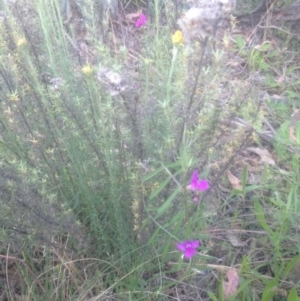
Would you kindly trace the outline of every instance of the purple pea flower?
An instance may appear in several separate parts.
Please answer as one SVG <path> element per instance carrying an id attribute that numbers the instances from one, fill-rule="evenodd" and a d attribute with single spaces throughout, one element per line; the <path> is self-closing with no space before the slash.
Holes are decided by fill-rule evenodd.
<path id="1" fill-rule="evenodd" d="M 143 14 L 141 14 L 135 23 L 135 26 L 139 28 L 140 27 L 146 25 L 147 21 L 147 19 L 145 15 Z"/>
<path id="2" fill-rule="evenodd" d="M 200 242 L 199 240 L 196 240 L 192 241 L 186 241 L 182 243 L 177 244 L 177 249 L 182 252 L 183 252 L 184 256 L 184 257 L 188 259 L 197 254 L 197 253 L 196 249 L 200 246 Z"/>
<path id="3" fill-rule="evenodd" d="M 189 184 L 188 189 L 190 189 L 194 191 L 197 190 L 201 191 L 205 191 L 205 190 L 209 189 L 209 184 L 208 180 L 203 180 L 199 179 L 198 172 L 199 171 L 194 171 L 191 179 L 190 186 Z"/>

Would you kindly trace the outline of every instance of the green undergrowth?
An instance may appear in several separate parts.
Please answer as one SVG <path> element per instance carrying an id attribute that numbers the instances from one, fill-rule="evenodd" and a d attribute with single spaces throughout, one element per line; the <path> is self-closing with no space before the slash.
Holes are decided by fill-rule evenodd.
<path id="1" fill-rule="evenodd" d="M 236 25 L 232 19 L 232 32 L 224 31 L 224 37 L 173 45 L 172 36 L 176 29 L 176 18 L 182 7 L 171 1 L 126 1 L 117 7 L 133 12 L 136 6 L 151 10 L 146 27 L 134 28 L 134 21 L 116 21 L 113 0 L 105 5 L 96 1 L 35 1 L 0 1 L 0 30 L 0 205 L 0 255 L 3 263 L 0 272 L 0 293 L 3 300 L 224 300 L 224 288 L 230 280 L 225 274 L 234 268 L 239 278 L 239 285 L 228 300 L 299 300 L 299 158 L 300 128 L 296 113 L 299 107 L 297 54 L 287 63 L 288 52 L 295 46 L 289 44 L 273 29 L 278 42 L 277 48 L 270 40 L 256 44 L 241 34 L 233 34 Z M 202 244 L 190 261 L 183 258 L 175 245 L 186 240 L 199 240 Z M 210 188 L 200 193 L 190 190 L 191 176 L 196 169 L 200 178 L 209 180 Z"/>

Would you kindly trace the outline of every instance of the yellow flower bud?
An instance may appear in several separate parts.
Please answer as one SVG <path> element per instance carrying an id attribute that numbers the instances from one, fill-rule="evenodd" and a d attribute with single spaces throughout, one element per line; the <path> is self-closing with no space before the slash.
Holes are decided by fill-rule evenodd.
<path id="1" fill-rule="evenodd" d="M 17 47 L 21 47 L 25 45 L 27 42 L 25 38 L 20 38 L 19 40 L 18 38 L 16 45 L 17 43 Z"/>
<path id="2" fill-rule="evenodd" d="M 172 34 L 172 41 L 174 45 L 178 45 L 183 43 L 183 36 L 181 31 L 179 30 L 177 30 L 173 36 Z"/>
<path id="3" fill-rule="evenodd" d="M 89 66 L 91 65 L 87 65 L 82 68 L 82 73 L 87 76 L 91 75 L 93 71 L 91 67 Z"/>

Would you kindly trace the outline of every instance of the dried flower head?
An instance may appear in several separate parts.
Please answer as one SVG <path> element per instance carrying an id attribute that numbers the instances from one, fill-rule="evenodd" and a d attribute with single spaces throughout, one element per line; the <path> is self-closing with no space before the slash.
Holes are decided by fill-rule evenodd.
<path id="1" fill-rule="evenodd" d="M 104 83 L 104 84 L 108 91 L 110 95 L 114 96 L 119 94 L 124 91 L 128 90 L 128 86 L 126 82 L 122 76 L 118 73 L 107 68 L 101 68 L 97 73 L 97 77 L 100 82 Z"/>
<path id="2" fill-rule="evenodd" d="M 231 13 L 235 8 L 236 4 L 236 0 L 215 0 L 216 4 L 218 5 L 220 9 L 224 14 L 229 16 Z"/>
<path id="3" fill-rule="evenodd" d="M 106 76 L 107 80 L 113 85 L 118 85 L 120 84 L 122 80 L 121 76 L 117 73 L 112 71 L 108 71 L 105 76 Z"/>
<path id="4" fill-rule="evenodd" d="M 177 22 L 184 35 L 184 39 L 190 42 L 191 40 L 199 37 L 202 38 L 213 35 L 216 29 L 217 24 L 219 24 L 219 21 L 229 17 L 230 14 L 235 7 L 235 0 L 208 0 L 196 8 L 192 8 L 186 12 L 184 16 Z"/>
<path id="5" fill-rule="evenodd" d="M 15 102 L 21 101 L 20 100 L 20 98 L 17 91 L 16 91 L 12 92 L 12 93 L 8 95 L 9 100 Z"/>
<path id="6" fill-rule="evenodd" d="M 197 37 L 204 37 L 211 34 L 213 29 L 211 21 L 207 21 L 212 18 L 212 16 L 208 17 L 207 14 L 211 12 L 210 11 L 214 14 L 216 13 L 215 12 L 209 8 L 206 9 L 202 8 L 191 8 L 190 10 L 186 12 L 186 13 L 182 19 L 178 20 L 178 24 L 183 33 L 184 37 L 188 42 Z"/>
<path id="7" fill-rule="evenodd" d="M 64 82 L 62 78 L 52 78 L 51 80 L 50 78 L 50 83 L 52 86 L 54 90 L 59 90 L 63 84 Z"/>

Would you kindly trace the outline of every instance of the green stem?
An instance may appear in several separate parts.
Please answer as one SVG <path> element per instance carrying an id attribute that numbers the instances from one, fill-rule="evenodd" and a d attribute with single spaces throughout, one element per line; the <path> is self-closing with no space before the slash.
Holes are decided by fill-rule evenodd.
<path id="1" fill-rule="evenodd" d="M 187 197 L 187 191 L 188 190 L 184 189 L 183 195 L 185 211 L 185 215 L 187 224 L 186 237 L 190 237 L 191 233 L 191 228 L 189 214 L 189 209 Z M 184 175 L 183 183 L 186 183 L 186 172 Z"/>
<path id="2" fill-rule="evenodd" d="M 173 54 L 172 59 L 171 65 L 168 78 L 167 87 L 167 97 L 166 99 L 168 105 L 170 101 L 170 97 L 171 91 L 172 81 L 174 70 L 175 64 L 177 57 L 178 51 L 178 47 L 176 46 L 174 46 L 172 53 Z"/>

